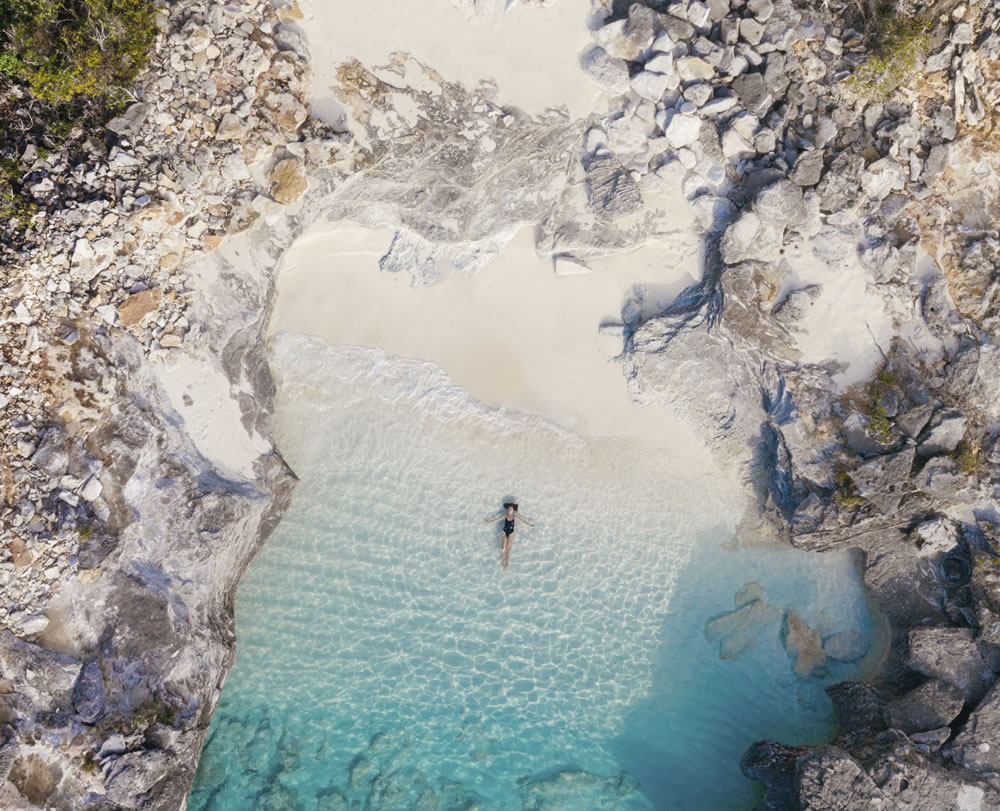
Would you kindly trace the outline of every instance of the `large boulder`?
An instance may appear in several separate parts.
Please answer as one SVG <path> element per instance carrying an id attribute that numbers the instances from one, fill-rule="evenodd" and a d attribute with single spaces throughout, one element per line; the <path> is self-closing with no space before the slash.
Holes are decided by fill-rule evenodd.
<path id="1" fill-rule="evenodd" d="M 73 689 L 73 702 L 79 716 L 86 723 L 93 723 L 103 713 L 105 700 L 105 689 L 99 660 L 92 660 L 82 667 Z"/>
<path id="2" fill-rule="evenodd" d="M 801 187 L 789 180 L 779 180 L 757 192 L 754 202 L 754 210 L 762 220 L 771 222 L 780 225 L 785 225 L 800 222 L 805 212 L 805 206 L 803 193 Z"/>
<path id="3" fill-rule="evenodd" d="M 796 778 L 799 807 L 804 811 L 888 811 L 897 807 L 882 791 L 860 765 L 848 752 L 833 746 L 820 746 L 810 750 L 796 760 Z"/>
<path id="4" fill-rule="evenodd" d="M 602 47 L 596 46 L 586 52 L 581 58 L 581 66 L 584 74 L 597 84 L 608 94 L 615 95 L 627 92 L 630 86 L 628 65 L 625 61 L 611 56 Z"/>
<path id="5" fill-rule="evenodd" d="M 976 772 L 1000 773 L 1000 684 L 995 684 L 973 711 L 961 731 L 947 749 L 951 760 L 957 765 Z"/>
<path id="6" fill-rule="evenodd" d="M 932 679 L 888 704 L 886 708 L 890 726 L 908 734 L 938 729 L 950 724 L 960 713 L 964 703 L 964 691 L 940 679 Z"/>
<path id="7" fill-rule="evenodd" d="M 906 492 L 906 488 L 916 451 L 911 445 L 896 453 L 877 457 L 848 473 L 860 496 L 876 506 L 884 513 L 890 514 L 896 511 Z"/>
<path id="8" fill-rule="evenodd" d="M 967 418 L 956 410 L 948 410 L 937 413 L 921 437 L 917 452 L 922 456 L 926 457 L 954 451 L 965 436 L 967 425 Z"/>
<path id="9" fill-rule="evenodd" d="M 992 681 L 992 672 L 982 654 L 971 629 L 954 627 L 916 628 L 908 632 L 909 653 L 906 664 L 912 669 L 926 676 L 942 680 L 962 690 L 967 698 L 981 696 L 984 688 Z"/>

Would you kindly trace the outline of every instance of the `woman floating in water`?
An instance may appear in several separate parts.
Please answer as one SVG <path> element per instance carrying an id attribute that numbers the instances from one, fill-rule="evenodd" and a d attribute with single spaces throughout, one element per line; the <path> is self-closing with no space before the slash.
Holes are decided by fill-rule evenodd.
<path id="1" fill-rule="evenodd" d="M 511 549 L 513 544 L 515 529 L 515 521 L 521 521 L 531 527 L 535 525 L 517 515 L 518 505 L 512 502 L 505 502 L 503 506 L 505 511 L 492 518 L 485 519 L 485 523 L 492 523 L 504 518 L 501 552 L 503 569 L 508 568 Z"/>

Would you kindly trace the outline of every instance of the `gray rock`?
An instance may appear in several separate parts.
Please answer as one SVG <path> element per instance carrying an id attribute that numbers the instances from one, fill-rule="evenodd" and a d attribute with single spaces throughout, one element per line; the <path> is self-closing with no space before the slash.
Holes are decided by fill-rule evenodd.
<path id="1" fill-rule="evenodd" d="M 892 811 L 896 806 L 881 790 L 855 759 L 842 749 L 832 746 L 822 746 L 811 749 L 797 760 L 795 768 L 798 793 L 798 807 L 803 811 Z"/>
<path id="2" fill-rule="evenodd" d="M 103 713 L 105 698 L 105 689 L 99 661 L 93 659 L 82 667 L 73 689 L 73 702 L 80 719 L 86 723 L 92 723 Z"/>
<path id="3" fill-rule="evenodd" d="M 759 73 L 751 73 L 740 76 L 732 82 L 732 86 L 740 100 L 744 108 L 761 118 L 773 107 L 774 100 L 768 88 L 763 75 Z"/>
<path id="4" fill-rule="evenodd" d="M 954 52 L 954 47 L 952 43 L 948 43 L 943 49 L 927 58 L 925 65 L 925 70 L 930 73 L 949 70 Z"/>
<path id="5" fill-rule="evenodd" d="M 606 219 L 615 219 L 633 212 L 641 206 L 641 196 L 637 185 L 631 175 L 616 158 L 609 154 L 596 156 L 587 165 L 587 176 L 590 204 L 598 215 Z"/>
<path id="6" fill-rule="evenodd" d="M 171 768 L 170 757 L 166 752 L 158 750 L 128 752 L 114 761 L 105 780 L 106 794 L 108 800 L 124 808 L 131 809 L 158 807 L 168 807 L 164 797 L 156 790 L 170 787 L 175 784 L 163 779 Z"/>
<path id="7" fill-rule="evenodd" d="M 106 129 L 121 137 L 130 138 L 137 134 L 145 120 L 149 110 L 149 105 L 142 102 L 136 102 L 129 106 L 121 116 L 114 118 L 105 125 Z"/>
<path id="8" fill-rule="evenodd" d="M 915 439 L 919 435 L 926 425 L 934 411 L 935 405 L 932 403 L 926 403 L 912 408 L 897 417 L 895 421 L 896 425 L 908 436 Z"/>
<path id="9" fill-rule="evenodd" d="M 687 6 L 686 11 L 688 21 L 697 29 L 703 29 L 710 19 L 711 13 L 709 6 L 697 0 L 692 0 Z"/>
<path id="10" fill-rule="evenodd" d="M 752 45 L 758 45 L 762 39 L 764 28 L 757 20 L 750 18 L 745 18 L 740 21 L 740 36 Z"/>
<path id="11" fill-rule="evenodd" d="M 687 146 L 698 140 L 702 122 L 697 116 L 680 113 L 676 113 L 671 118 L 664 133 L 670 144 L 675 148 Z"/>
<path id="12" fill-rule="evenodd" d="M 922 456 L 926 457 L 954 451 L 965 436 L 968 421 L 966 417 L 956 410 L 948 410 L 935 415 L 930 424 L 921 437 L 917 452 Z"/>
<path id="13" fill-rule="evenodd" d="M 624 60 L 615 58 L 606 53 L 602 48 L 594 46 L 581 57 L 581 66 L 585 74 L 606 92 L 612 95 L 628 92 L 630 86 L 628 66 Z"/>
<path id="14" fill-rule="evenodd" d="M 878 457 L 849 472 L 849 476 L 857 489 L 860 496 L 876 506 L 885 514 L 895 513 L 906 492 L 906 488 L 915 456 L 915 449 L 910 446 L 896 453 Z"/>
<path id="15" fill-rule="evenodd" d="M 868 433 L 868 428 L 871 422 L 870 418 L 857 412 L 852 412 L 844 421 L 842 427 L 847 443 L 853 451 L 867 457 L 878 455 L 882 452 L 883 446 L 878 442 L 870 437 Z"/>
<path id="16" fill-rule="evenodd" d="M 53 425 L 46 430 L 38 447 L 31 459 L 34 464 L 53 477 L 60 477 L 66 473 L 69 460 L 67 444 L 67 434 L 63 428 Z"/>
<path id="17" fill-rule="evenodd" d="M 964 691 L 942 680 L 932 679 L 896 700 L 889 703 L 886 708 L 890 725 L 908 734 L 947 727 L 961 712 L 964 702 Z"/>
<path id="18" fill-rule="evenodd" d="M 661 23 L 664 30 L 674 42 L 683 42 L 688 41 L 695 36 L 695 29 L 688 21 L 670 15 L 661 18 Z"/>
<path id="19" fill-rule="evenodd" d="M 764 79 L 767 86 L 773 95 L 780 96 L 784 93 L 788 86 L 790 81 L 786 72 L 786 58 L 784 54 L 778 51 L 774 51 L 767 55 L 765 64 Z"/>
<path id="20" fill-rule="evenodd" d="M 703 633 L 707 641 L 718 646 L 719 657 L 723 659 L 737 659 L 755 646 L 758 636 L 767 629 L 776 627 L 782 616 L 781 609 L 766 603 L 760 599 L 751 599 L 734 610 L 715 618 L 706 623 Z M 737 593 L 737 601 L 741 597 L 742 591 Z M 749 593 L 742 596 L 749 599 Z"/>
<path id="21" fill-rule="evenodd" d="M 971 714 L 962 730 L 948 748 L 948 756 L 958 766 L 976 772 L 1000 772 L 1000 683 L 993 686 Z"/>
<path id="22" fill-rule="evenodd" d="M 922 522 L 916 527 L 915 531 L 919 541 L 921 557 L 929 557 L 943 555 L 951 551 L 959 544 L 960 540 L 958 529 L 951 520 L 941 517 Z"/>
<path id="23" fill-rule="evenodd" d="M 760 218 L 752 211 L 744 210 L 740 217 L 728 226 L 722 240 L 720 248 L 722 259 L 728 264 L 733 264 L 744 260 L 751 256 L 754 243 L 761 230 Z"/>
<path id="24" fill-rule="evenodd" d="M 870 636 L 855 629 L 849 629 L 828 637 L 823 643 L 823 648 L 828 658 L 839 661 L 848 662 L 853 662 L 863 658 L 870 648 L 871 642 Z"/>
<path id="25" fill-rule="evenodd" d="M 712 22 L 719 22 L 726 18 L 730 10 L 730 4 L 729 0 L 707 0 L 707 4 L 709 8 L 709 17 Z"/>
<path id="26" fill-rule="evenodd" d="M 936 498 L 948 501 L 959 501 L 970 502 L 975 500 L 978 494 L 970 475 L 960 470 L 955 460 L 949 457 L 939 457 L 929 460 L 915 479 L 915 485 L 921 491 Z"/>
<path id="27" fill-rule="evenodd" d="M 983 687 L 992 681 L 992 671 L 984 660 L 970 628 L 944 627 L 940 628 L 919 628 L 908 631 L 909 654 L 906 662 L 910 668 L 929 677 L 943 680 L 963 691 L 967 699 L 971 695 L 980 694 Z"/>
<path id="28" fill-rule="evenodd" d="M 762 220 L 782 225 L 792 224 L 801 221 L 805 210 L 803 194 L 799 186 L 788 180 L 780 180 L 757 192 L 754 201 L 754 211 Z"/>
<path id="29" fill-rule="evenodd" d="M 671 80 L 671 76 L 644 69 L 632 77 L 630 81 L 631 89 L 641 97 L 653 101 L 659 101 L 666 91 Z"/>
<path id="30" fill-rule="evenodd" d="M 821 149 L 812 149 L 801 153 L 797 157 L 789 177 L 791 181 L 801 186 L 814 186 L 820 181 L 823 172 L 824 154 Z"/>
<path id="31" fill-rule="evenodd" d="M 972 25 L 967 22 L 961 22 L 956 24 L 951 34 L 950 41 L 955 45 L 971 45 L 974 37 L 974 30 Z"/>
<path id="32" fill-rule="evenodd" d="M 908 735 L 909 739 L 914 745 L 917 750 L 925 754 L 929 754 L 938 751 L 951 735 L 951 728 L 947 726 L 936 729 L 930 730 L 923 732 L 918 732 Z"/>
<path id="33" fill-rule="evenodd" d="M 936 179 L 941 175 L 948 164 L 950 157 L 951 148 L 950 144 L 939 144 L 932 147 L 925 162 L 922 176 L 925 182 L 929 183 Z"/>
<path id="34" fill-rule="evenodd" d="M 774 10 L 774 5 L 771 0 L 749 0 L 747 7 L 759 22 L 764 23 L 768 21 L 773 14 Z"/>
<path id="35" fill-rule="evenodd" d="M 793 290 L 774 308 L 773 315 L 777 321 L 786 326 L 790 326 L 806 318 L 811 310 L 813 304 L 822 292 L 822 285 L 816 284 Z"/>

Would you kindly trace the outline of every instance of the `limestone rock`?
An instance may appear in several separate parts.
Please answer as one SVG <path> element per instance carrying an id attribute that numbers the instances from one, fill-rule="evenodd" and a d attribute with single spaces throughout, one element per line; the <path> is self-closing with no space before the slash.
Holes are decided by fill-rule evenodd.
<path id="1" fill-rule="evenodd" d="M 759 117 L 764 117 L 774 104 L 774 100 L 761 73 L 750 73 L 739 77 L 731 83 L 744 108 Z"/>
<path id="2" fill-rule="evenodd" d="M 277 163 L 268 175 L 268 186 L 271 197 L 277 202 L 284 205 L 288 205 L 296 202 L 304 195 L 310 185 L 302 161 L 297 158 L 287 158 Z"/>
<path id="3" fill-rule="evenodd" d="M 895 421 L 896 425 L 908 436 L 915 439 L 925 427 L 931 416 L 935 407 L 933 403 L 925 403 L 927 404 L 918 405 L 898 416 Z"/>
<path id="4" fill-rule="evenodd" d="M 843 750 L 832 746 L 820 746 L 810 750 L 796 761 L 796 773 L 799 807 L 804 811 L 829 811 L 833 809 L 845 811 L 891 811 L 897 806 L 880 789 L 854 758 Z"/>
<path id="5" fill-rule="evenodd" d="M 612 219 L 624 216 L 638 209 L 641 204 L 641 196 L 637 185 L 629 173 L 616 158 L 609 154 L 594 157 L 587 166 L 587 176 L 590 205 L 601 218 Z"/>
<path id="6" fill-rule="evenodd" d="M 879 508 L 883 513 L 890 514 L 897 510 L 905 493 L 916 451 L 911 445 L 896 453 L 880 456 L 849 472 L 850 477 L 858 491 L 859 495 Z"/>
<path id="7" fill-rule="evenodd" d="M 238 116 L 231 113 L 226 113 L 217 128 L 215 136 L 217 140 L 238 140 L 244 137 L 246 130 L 244 123 Z"/>
<path id="8" fill-rule="evenodd" d="M 842 427 L 847 442 L 851 449 L 857 453 L 867 457 L 875 456 L 881 453 L 883 449 L 881 444 L 869 436 L 868 429 L 871 422 L 870 418 L 858 412 L 851 412 L 844 421 Z"/>
<path id="9" fill-rule="evenodd" d="M 683 81 L 687 82 L 705 80 L 711 80 L 715 74 L 715 70 L 708 62 L 701 58 L 696 56 L 680 57 L 675 60 L 675 67 L 678 74 Z"/>
<path id="10" fill-rule="evenodd" d="M 728 264 L 734 264 L 742 261 L 752 256 L 754 243 L 761 230 L 761 221 L 757 214 L 751 211 L 745 210 L 738 219 L 729 225 L 723 237 L 721 245 L 722 260 Z"/>
<path id="11" fill-rule="evenodd" d="M 963 691 L 966 695 L 975 694 L 993 674 L 984 659 L 975 640 L 973 631 L 968 628 L 942 627 L 938 628 L 917 628 L 908 632 L 909 652 L 907 663 L 910 668 L 929 677 L 943 680 Z"/>
<path id="12" fill-rule="evenodd" d="M 962 730 L 948 748 L 948 753 L 952 761 L 957 765 L 976 772 L 1000 772 L 1000 684 L 994 684 L 972 713 Z"/>
<path id="13" fill-rule="evenodd" d="M 782 635 L 786 650 L 795 661 L 793 667 L 794 672 L 803 679 L 815 675 L 820 675 L 825 672 L 827 661 L 819 634 L 811 628 L 792 611 L 788 611 L 785 616 L 785 622 Z"/>
<path id="14" fill-rule="evenodd" d="M 737 594 L 738 609 L 710 620 L 704 627 L 704 637 L 712 644 L 718 644 L 720 659 L 737 659 L 755 646 L 758 637 L 765 629 L 776 626 L 781 617 L 781 609 L 766 603 L 761 599 L 750 599 L 750 591 L 742 595 L 748 601 L 740 603 L 742 591 Z"/>
<path id="15" fill-rule="evenodd" d="M 627 19 L 621 19 L 603 26 L 594 33 L 594 40 L 611 56 L 628 61 L 636 61 L 651 45 L 656 35 L 661 29 L 661 15 L 640 3 L 633 3 L 629 10 Z"/>
<path id="16" fill-rule="evenodd" d="M 959 444 L 965 436 L 968 419 L 957 410 L 947 410 L 936 415 L 922 436 L 916 452 L 925 457 L 953 451 Z"/>
<path id="17" fill-rule="evenodd" d="M 46 430 L 38 447 L 32 457 L 32 462 L 53 477 L 59 477 L 65 474 L 69 460 L 67 445 L 67 435 L 65 430 L 59 426 L 53 425 Z"/>
<path id="18" fill-rule="evenodd" d="M 785 225 L 801 221 L 805 210 L 803 194 L 799 186 L 788 180 L 780 180 L 758 191 L 754 200 L 754 210 L 761 219 L 781 225 Z"/>
<path id="19" fill-rule="evenodd" d="M 130 295 L 117 309 L 118 317 L 121 325 L 127 327 L 140 323 L 147 315 L 157 310 L 160 306 L 161 290 L 146 290 Z"/>
<path id="20" fill-rule="evenodd" d="M 792 182 L 802 186 L 815 186 L 823 175 L 823 149 L 808 149 L 797 157 L 791 173 L 788 177 Z"/>
<path id="21" fill-rule="evenodd" d="M 104 711 L 105 689 L 99 660 L 92 660 L 82 667 L 73 689 L 73 702 L 77 712 L 83 722 L 92 724 Z"/>
<path id="22" fill-rule="evenodd" d="M 627 92 L 630 87 L 629 73 L 627 64 L 624 60 L 612 57 L 602 48 L 596 46 L 584 54 L 581 58 L 581 66 L 584 73 L 607 93 L 611 95 L 615 95 Z"/>
<path id="23" fill-rule="evenodd" d="M 833 635 L 823 641 L 823 649 L 829 659 L 846 662 L 853 662 L 863 658 L 870 648 L 871 640 L 869 636 L 856 629 L 849 629 Z"/>
<path id="24" fill-rule="evenodd" d="M 908 734 L 935 729 L 946 726 L 958 715 L 964 705 L 964 691 L 946 682 L 936 679 L 932 679 L 887 705 L 887 709 L 890 725 Z"/>
<path id="25" fill-rule="evenodd" d="M 116 247 L 114 240 L 109 237 L 103 237 L 92 242 L 86 238 L 77 240 L 71 260 L 71 272 L 74 277 L 86 282 L 90 281 L 110 265 L 115 255 Z"/>
<path id="26" fill-rule="evenodd" d="M 698 140 L 702 120 L 696 116 L 677 113 L 670 120 L 665 131 L 665 136 L 673 147 L 678 148 L 687 146 Z"/>
<path id="27" fill-rule="evenodd" d="M 787 327 L 799 322 L 806 318 L 811 310 L 814 302 L 818 299 L 822 292 L 822 285 L 816 284 L 790 291 L 786 297 L 775 307 L 773 314 L 776 320 Z"/>
<path id="28" fill-rule="evenodd" d="M 659 101 L 666 91 L 670 83 L 671 77 L 667 75 L 650 70 L 643 70 L 631 78 L 630 83 L 631 89 L 640 96 L 651 101 Z"/>

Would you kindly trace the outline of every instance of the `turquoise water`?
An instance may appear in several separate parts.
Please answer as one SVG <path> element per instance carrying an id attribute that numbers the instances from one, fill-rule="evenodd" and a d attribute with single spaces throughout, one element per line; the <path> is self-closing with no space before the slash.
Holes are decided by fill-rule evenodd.
<path id="1" fill-rule="evenodd" d="M 750 742 L 770 736 L 797 743 L 820 742 L 833 734 L 832 709 L 822 687 L 852 675 L 852 665 L 831 663 L 825 679 L 798 679 L 780 640 L 781 614 L 789 606 L 824 637 L 845 630 L 873 633 L 852 557 L 741 549 L 732 544 L 738 501 L 717 476 L 664 450 L 625 441 L 583 440 L 532 418 L 492 411 L 472 401 L 435 367 L 358 348 L 334 348 L 303 336 L 280 336 L 271 356 L 279 378 L 277 440 L 301 480 L 289 512 L 245 576 L 236 599 L 238 654 L 211 727 L 189 805 L 195 809 L 590 809 L 735 809 L 752 807 L 760 788 L 739 773 L 738 759 Z M 734 659 L 720 659 L 720 639 L 704 631 L 707 622 L 734 609 L 734 593 L 750 581 L 763 586 L 766 620 L 749 630 L 752 647 Z M 498 525 L 482 522 L 512 495 L 536 527 L 519 530 L 508 571 L 500 570 Z"/>

